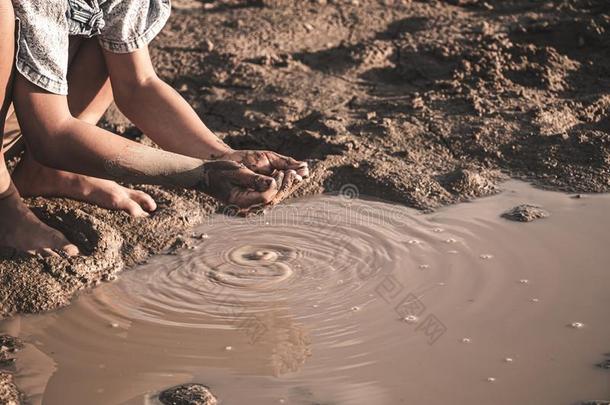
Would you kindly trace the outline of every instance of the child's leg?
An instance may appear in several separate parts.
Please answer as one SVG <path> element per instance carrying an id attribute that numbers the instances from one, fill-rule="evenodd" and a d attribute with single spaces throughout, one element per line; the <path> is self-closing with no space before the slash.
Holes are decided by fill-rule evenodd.
<path id="1" fill-rule="evenodd" d="M 126 188 L 113 181 L 95 178 L 49 168 L 37 163 L 28 151 L 13 174 L 13 181 L 23 196 L 60 196 L 88 202 L 105 208 L 123 210 L 134 216 L 145 216 L 147 211 L 152 211 L 156 209 L 155 201 L 147 194 L 141 191 Z M 82 40 L 68 71 L 69 90 L 68 103 L 73 116 L 81 120 L 95 125 L 99 120 L 112 102 L 112 92 L 102 52 L 96 39 Z"/>
<path id="2" fill-rule="evenodd" d="M 2 151 L 2 137 L 6 115 L 10 104 L 10 100 L 13 71 L 14 41 L 14 17 L 10 0 L 0 0 L 0 253 L 5 256 L 18 252 L 40 253 L 46 255 L 56 254 L 52 250 L 62 250 L 68 254 L 78 254 L 78 249 L 73 245 L 59 232 L 42 223 L 28 208 L 22 201 L 17 191 L 11 182 Z"/>

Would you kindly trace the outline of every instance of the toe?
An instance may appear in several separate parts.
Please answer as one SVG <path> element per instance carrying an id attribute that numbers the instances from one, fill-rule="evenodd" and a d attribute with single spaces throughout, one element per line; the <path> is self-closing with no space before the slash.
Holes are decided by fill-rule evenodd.
<path id="1" fill-rule="evenodd" d="M 150 195 L 142 191 L 138 190 L 130 190 L 130 198 L 140 205 L 142 209 L 148 212 L 155 211 L 157 207 L 156 203 Z"/>
<path id="2" fill-rule="evenodd" d="M 54 251 L 50 248 L 44 248 L 37 251 L 42 257 L 60 257 L 59 254 Z"/>
<path id="3" fill-rule="evenodd" d="M 124 207 L 120 207 L 130 215 L 130 216 L 138 218 L 139 217 L 146 217 L 150 215 L 147 212 L 143 210 L 141 206 L 133 200 L 129 199 L 124 202 Z"/>
<path id="4" fill-rule="evenodd" d="M 76 256 L 80 254 L 80 252 L 77 246 L 73 244 L 65 244 L 67 245 L 62 246 L 60 250 L 66 255 L 72 257 L 72 256 Z"/>

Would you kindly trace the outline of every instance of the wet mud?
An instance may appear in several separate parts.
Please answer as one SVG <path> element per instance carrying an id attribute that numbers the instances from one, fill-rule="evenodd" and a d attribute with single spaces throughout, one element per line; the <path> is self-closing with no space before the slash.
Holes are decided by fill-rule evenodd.
<path id="1" fill-rule="evenodd" d="M 236 148 L 267 148 L 311 162 L 312 178 L 295 192 L 295 197 L 326 192 L 377 197 L 425 211 L 498 193 L 500 180 L 510 177 L 526 179 L 542 187 L 580 193 L 610 190 L 610 53 L 610 6 L 604 0 L 548 1 L 453 1 L 363 0 L 355 1 L 233 0 L 211 1 L 175 0 L 172 18 L 150 49 L 158 72 L 186 98 L 214 131 Z M 199 193 L 151 186 L 142 188 L 154 196 L 161 208 L 150 218 L 138 219 L 65 199 L 31 199 L 27 201 L 44 221 L 64 232 L 86 255 L 74 259 L 38 258 L 0 259 L 0 317 L 51 310 L 67 305 L 76 293 L 115 278 L 122 271 L 187 240 L 193 226 L 203 223 L 210 213 L 223 208 Z M 132 138 L 142 136 L 116 109 L 109 110 L 102 125 Z M 2 373 L 2 388 L 10 377 Z"/>
<path id="2" fill-rule="evenodd" d="M 0 331 L 21 337 L 27 344 L 17 355 L 16 382 L 32 404 L 58 405 L 155 404 L 171 386 L 174 400 L 199 401 L 209 393 L 196 383 L 205 385 L 223 404 L 394 404 L 402 402 L 472 404 L 485 397 L 493 404 L 531 403 L 572 405 L 589 398 L 608 398 L 608 370 L 597 365 L 606 358 L 610 337 L 607 263 L 610 255 L 605 246 L 609 233 L 608 219 L 602 216 L 610 202 L 608 195 L 574 199 L 567 194 L 536 190 L 520 182 L 508 182 L 500 195 L 427 213 L 379 201 L 326 195 L 307 197 L 282 204 L 264 216 L 240 218 L 212 215 L 176 254 L 156 257 L 119 278 L 77 298 L 71 306 L 48 314 L 19 316 L 0 324 Z M 523 200 L 547 207 L 553 216 L 527 224 L 504 220 L 499 214 Z"/>

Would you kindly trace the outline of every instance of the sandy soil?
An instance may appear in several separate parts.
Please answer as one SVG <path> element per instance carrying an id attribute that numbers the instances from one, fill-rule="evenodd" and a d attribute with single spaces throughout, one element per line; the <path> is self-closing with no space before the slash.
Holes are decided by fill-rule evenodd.
<path id="1" fill-rule="evenodd" d="M 213 129 L 237 148 L 268 148 L 313 162 L 312 180 L 299 192 L 305 194 L 339 190 L 346 184 L 355 184 L 357 191 L 426 210 L 496 192 L 498 179 L 506 175 L 530 179 L 541 186 L 577 192 L 605 192 L 609 190 L 610 74 L 610 4 L 604 0 L 540 1 L 518 0 L 488 1 L 296 0 L 209 1 L 175 0 L 173 17 L 151 49 L 159 74 L 175 86 Z M 44 220 L 63 231 L 88 254 L 77 259 L 34 259 L 0 260 L 0 317 L 53 309 L 67 304 L 75 292 L 94 285 L 172 245 L 217 207 L 211 200 L 196 193 L 147 187 L 160 204 L 159 212 L 150 219 L 137 219 L 67 200 L 34 199 L 29 202 Z M 102 125 L 131 137 L 140 132 L 112 109 Z"/>

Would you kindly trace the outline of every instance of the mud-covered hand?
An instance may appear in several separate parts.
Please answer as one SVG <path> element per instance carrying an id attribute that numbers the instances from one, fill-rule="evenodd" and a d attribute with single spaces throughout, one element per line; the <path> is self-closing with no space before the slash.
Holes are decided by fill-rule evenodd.
<path id="1" fill-rule="evenodd" d="M 294 170 L 299 176 L 304 178 L 309 176 L 309 168 L 306 162 L 301 161 L 269 151 L 249 150 L 234 150 L 222 156 L 222 159 L 232 160 L 239 163 L 243 163 L 247 168 L 255 172 L 267 175 L 271 175 L 276 170 L 281 171 Z"/>
<path id="2" fill-rule="evenodd" d="M 230 160 L 220 160 L 203 163 L 202 180 L 199 184 L 199 188 L 204 192 L 220 200 L 225 203 L 235 205 L 241 208 L 247 208 L 252 206 L 271 203 L 278 192 L 278 186 L 274 178 L 255 173 L 244 165 Z"/>

